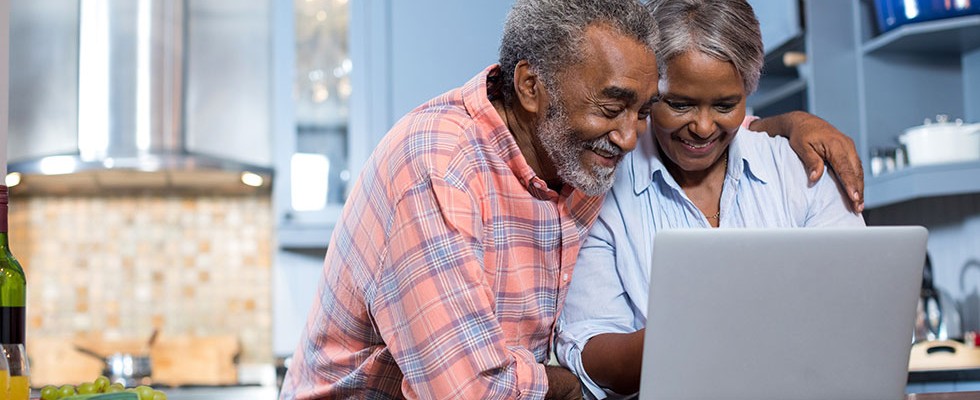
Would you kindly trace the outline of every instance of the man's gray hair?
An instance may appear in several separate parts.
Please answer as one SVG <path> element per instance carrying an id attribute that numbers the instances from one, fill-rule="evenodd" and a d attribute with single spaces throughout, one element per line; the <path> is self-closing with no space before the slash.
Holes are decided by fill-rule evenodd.
<path id="1" fill-rule="evenodd" d="M 541 76 L 547 88 L 554 94 L 556 75 L 565 68 L 582 61 L 584 32 L 587 27 L 599 23 L 606 24 L 625 36 L 633 38 L 654 50 L 658 39 L 658 32 L 655 21 L 643 4 L 636 0 L 516 0 L 506 20 L 499 55 L 502 92 L 506 102 L 512 101 L 514 94 L 514 71 L 519 61 L 526 59 L 536 73 Z"/>
<path id="2" fill-rule="evenodd" d="M 744 0 L 651 0 L 648 5 L 659 25 L 661 39 L 656 52 L 661 80 L 665 77 L 668 63 L 675 57 L 691 50 L 695 50 L 725 62 L 731 62 L 741 77 L 747 94 L 754 92 L 758 85 L 764 61 L 764 50 L 758 21 L 750 4 Z"/>

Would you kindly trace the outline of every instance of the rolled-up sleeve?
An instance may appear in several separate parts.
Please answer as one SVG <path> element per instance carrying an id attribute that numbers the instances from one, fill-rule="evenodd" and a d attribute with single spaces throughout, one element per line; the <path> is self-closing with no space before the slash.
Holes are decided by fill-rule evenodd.
<path id="1" fill-rule="evenodd" d="M 598 398 L 615 397 L 614 393 L 605 391 L 588 376 L 582 362 L 582 352 L 586 343 L 594 336 L 605 333 L 625 333 L 637 331 L 633 324 L 634 316 L 628 301 L 628 297 L 616 268 L 616 245 L 613 231 L 610 227 L 609 222 L 601 216 L 592 228 L 580 252 L 572 281 L 562 314 L 559 318 L 556 341 L 556 357 L 560 364 L 571 370 L 581 378 L 587 397 Z"/>

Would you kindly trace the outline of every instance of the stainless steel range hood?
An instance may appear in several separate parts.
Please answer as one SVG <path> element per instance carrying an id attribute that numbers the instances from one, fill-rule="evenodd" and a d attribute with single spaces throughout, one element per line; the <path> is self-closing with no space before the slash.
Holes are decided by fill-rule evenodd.
<path id="1" fill-rule="evenodd" d="M 265 188 L 271 175 L 271 86 L 271 34 L 269 0 L 48 0 L 11 3 L 11 72 L 10 171 L 23 173 L 25 186 L 45 191 L 136 187 L 145 188 L 233 189 L 241 186 L 241 173 L 250 172 L 265 178 Z"/>

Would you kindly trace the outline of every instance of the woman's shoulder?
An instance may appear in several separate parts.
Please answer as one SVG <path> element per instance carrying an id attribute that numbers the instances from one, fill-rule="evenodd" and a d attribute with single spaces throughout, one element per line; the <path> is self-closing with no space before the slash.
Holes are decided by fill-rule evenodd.
<path id="1" fill-rule="evenodd" d="M 785 137 L 779 136 L 771 137 L 767 132 L 757 132 L 742 128 L 739 133 L 738 142 L 743 158 L 749 161 L 751 167 L 758 169 L 764 169 L 773 174 L 781 175 L 792 174 L 799 175 L 806 180 L 806 173 L 802 162 Z"/>

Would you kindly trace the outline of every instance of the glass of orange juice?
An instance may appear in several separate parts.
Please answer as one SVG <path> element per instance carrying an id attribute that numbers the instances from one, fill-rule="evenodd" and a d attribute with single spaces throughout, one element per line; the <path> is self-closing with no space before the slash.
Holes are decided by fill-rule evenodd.
<path id="1" fill-rule="evenodd" d="M 8 363 L 7 365 L 6 357 L 0 357 L 0 394 L 0 398 L 4 399 L 8 399 L 9 383 L 10 377 Z"/>
<path id="2" fill-rule="evenodd" d="M 12 400 L 29 400 L 30 394 L 30 387 L 29 378 L 30 374 L 27 356 L 25 348 L 23 344 L 3 344 L 2 348 L 6 361 L 8 365 L 9 375 L 7 394 L 7 399 Z"/>

